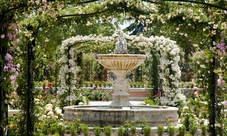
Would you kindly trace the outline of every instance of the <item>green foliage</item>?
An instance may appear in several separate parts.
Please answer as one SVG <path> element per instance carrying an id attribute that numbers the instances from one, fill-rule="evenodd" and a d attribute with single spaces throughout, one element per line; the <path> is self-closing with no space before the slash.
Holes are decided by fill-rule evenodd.
<path id="1" fill-rule="evenodd" d="M 152 50 L 151 49 L 150 55 L 151 53 L 151 58 L 150 58 L 152 61 L 151 69 L 152 73 L 150 73 L 151 77 L 151 88 L 153 88 L 153 95 L 151 96 L 156 96 L 156 94 L 157 94 L 159 90 L 158 91 L 159 87 L 159 78 L 160 80 L 159 73 L 159 66 L 158 68 L 159 64 L 159 59 L 158 55 L 159 55 L 156 51 Z"/>
<path id="2" fill-rule="evenodd" d="M 174 136 L 176 129 L 174 126 L 169 126 L 168 128 L 169 136 Z"/>
<path id="3" fill-rule="evenodd" d="M 77 130 L 76 130 L 75 126 L 71 125 L 73 126 L 70 126 L 70 132 L 71 136 L 76 136 L 76 134 Z"/>
<path id="4" fill-rule="evenodd" d="M 105 126 L 104 128 L 104 132 L 105 136 L 111 136 L 112 135 L 112 131 L 113 131 L 111 126 Z"/>
<path id="5" fill-rule="evenodd" d="M 110 94 L 104 90 L 97 89 L 99 90 L 93 90 L 88 96 L 88 97 L 90 100 L 101 101 L 108 101 L 110 98 Z"/>
<path id="6" fill-rule="evenodd" d="M 117 132 L 118 136 L 124 136 L 124 131 L 125 131 L 123 126 L 119 126 L 121 127 L 118 127 Z"/>
<path id="7" fill-rule="evenodd" d="M 51 136 L 61 136 L 57 133 L 56 133 Z"/>
<path id="8" fill-rule="evenodd" d="M 89 127 L 87 125 L 83 124 L 81 124 L 81 128 L 84 135 L 84 136 L 88 136 L 89 132 Z"/>
<path id="9" fill-rule="evenodd" d="M 207 127 L 204 125 L 202 125 L 201 128 L 202 132 L 202 136 L 206 136 L 207 132 Z"/>
<path id="10" fill-rule="evenodd" d="M 158 136 L 162 136 L 165 130 L 164 131 L 164 127 L 159 125 L 157 128 L 157 130 Z"/>
<path id="11" fill-rule="evenodd" d="M 186 134 L 183 136 L 193 136 L 190 134 Z"/>
<path id="12" fill-rule="evenodd" d="M 191 125 L 189 129 L 191 135 L 193 136 L 197 133 L 198 129 L 197 131 L 198 127 L 197 125 Z"/>
<path id="13" fill-rule="evenodd" d="M 151 136 L 152 132 L 152 130 L 150 126 L 145 126 L 142 130 L 143 135 L 146 136 Z"/>
<path id="14" fill-rule="evenodd" d="M 131 134 L 132 136 L 136 136 L 136 133 L 137 131 L 135 126 L 131 126 L 130 128 Z"/>
<path id="15" fill-rule="evenodd" d="M 133 136 L 136 132 L 136 129 L 134 125 L 135 125 L 135 122 L 134 121 L 130 121 L 129 123 L 129 121 L 125 121 L 124 124 L 124 136 L 129 136 L 130 135 L 130 131 Z"/>
<path id="16" fill-rule="evenodd" d="M 146 97 L 144 101 L 147 106 L 147 104 L 152 105 L 156 105 L 158 103 L 154 102 L 154 100 L 149 97 Z M 155 98 L 155 100 L 156 100 L 156 99 Z"/>
<path id="17" fill-rule="evenodd" d="M 64 135 L 66 130 L 65 125 L 66 124 L 59 123 L 57 126 L 57 133 L 61 135 Z"/>
<path id="18" fill-rule="evenodd" d="M 101 131 L 102 133 L 101 128 L 100 126 L 99 126 L 94 126 L 94 135 L 97 136 L 101 136 Z"/>
<path id="19" fill-rule="evenodd" d="M 184 126 L 180 126 L 178 129 L 178 135 L 181 136 L 185 136 L 186 131 L 186 127 L 183 125 Z"/>
<path id="20" fill-rule="evenodd" d="M 58 125 L 55 123 L 51 124 L 50 125 L 49 133 L 53 135 L 53 134 L 57 133 L 58 129 Z"/>

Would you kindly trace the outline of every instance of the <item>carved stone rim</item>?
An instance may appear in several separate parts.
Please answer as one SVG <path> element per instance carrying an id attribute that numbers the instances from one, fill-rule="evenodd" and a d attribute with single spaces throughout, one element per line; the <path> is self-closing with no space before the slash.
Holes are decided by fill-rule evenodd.
<path id="1" fill-rule="evenodd" d="M 138 59 L 139 58 L 143 59 L 147 56 L 143 54 L 99 54 L 97 56 L 99 61 L 99 59 L 103 59 L 107 58 L 105 59 L 110 58 L 125 58 L 129 59 L 136 58 Z"/>

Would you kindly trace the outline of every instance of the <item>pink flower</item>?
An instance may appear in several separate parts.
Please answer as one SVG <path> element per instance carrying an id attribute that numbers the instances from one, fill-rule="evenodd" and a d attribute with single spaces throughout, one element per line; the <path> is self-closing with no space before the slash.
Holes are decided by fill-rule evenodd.
<path id="1" fill-rule="evenodd" d="M 38 12 L 42 12 L 42 8 L 40 8 L 39 7 Z"/>
<path id="2" fill-rule="evenodd" d="M 18 70 L 20 68 L 20 64 L 18 64 L 16 66 Z"/>
<path id="3" fill-rule="evenodd" d="M 5 28 L 8 26 L 4 23 L 3 26 Z"/>
<path id="4" fill-rule="evenodd" d="M 11 23 L 13 24 L 10 24 L 9 29 L 15 30 L 16 28 L 17 30 L 17 25 L 15 23 Z"/>
<path id="5" fill-rule="evenodd" d="M 226 100 L 222 102 L 221 103 L 225 106 L 227 106 L 227 101 Z"/>
<path id="6" fill-rule="evenodd" d="M 222 78 L 219 78 L 217 81 L 217 86 L 220 86 L 224 84 L 225 83 Z"/>
<path id="7" fill-rule="evenodd" d="M 6 37 L 5 36 L 3 33 L 1 36 L 2 39 Z"/>
<path id="8" fill-rule="evenodd" d="M 4 66 L 4 70 L 3 68 L 4 72 L 8 71 L 8 66 Z"/>
<path id="9" fill-rule="evenodd" d="M 12 85 L 14 83 L 16 79 L 16 76 L 15 75 L 11 75 L 10 77 Z"/>
<path id="10" fill-rule="evenodd" d="M 42 3 L 45 5 L 47 2 L 47 0 L 42 0 Z"/>
<path id="11" fill-rule="evenodd" d="M 14 39 L 13 42 L 15 43 L 19 43 L 20 40 L 18 39 Z"/>
<path id="12" fill-rule="evenodd" d="M 18 72 L 16 70 L 14 74 L 16 77 L 18 74 Z"/>
<path id="13" fill-rule="evenodd" d="M 16 68 L 12 67 L 14 68 L 11 68 L 12 73 L 13 72 L 16 72 Z"/>
<path id="14" fill-rule="evenodd" d="M 11 70 L 13 67 L 12 61 L 9 61 L 7 65 Z"/>
<path id="15" fill-rule="evenodd" d="M 16 47 L 14 46 L 12 47 L 10 47 L 9 52 L 10 52 L 14 51 Z"/>

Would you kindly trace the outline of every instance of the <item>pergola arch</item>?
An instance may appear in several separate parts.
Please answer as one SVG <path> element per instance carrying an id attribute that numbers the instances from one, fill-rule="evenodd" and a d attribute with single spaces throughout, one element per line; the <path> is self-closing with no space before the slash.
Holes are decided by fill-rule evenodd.
<path id="1" fill-rule="evenodd" d="M 161 105 L 176 105 L 180 101 L 184 100 L 185 98 L 181 93 L 180 89 L 178 87 L 180 79 L 181 73 L 180 68 L 178 64 L 180 60 L 180 55 L 179 57 L 180 50 L 176 43 L 176 42 L 162 36 L 160 37 L 157 36 L 145 37 L 142 35 L 137 36 L 124 34 L 125 38 L 127 41 L 129 46 L 134 46 L 139 47 L 149 57 L 150 49 L 155 49 L 161 52 L 160 63 L 160 67 L 161 71 L 160 76 L 163 80 L 163 90 L 164 92 L 161 98 Z M 62 95 L 69 92 L 70 90 L 75 89 L 75 85 L 76 81 L 76 75 L 78 70 L 76 65 L 74 61 L 77 58 L 71 57 L 72 58 L 67 57 L 67 51 L 72 56 L 74 55 L 76 49 L 82 46 L 86 46 L 86 43 L 92 43 L 96 44 L 99 48 L 103 48 L 107 45 L 114 45 L 116 42 L 116 38 L 117 33 L 115 33 L 111 36 L 92 35 L 86 36 L 77 36 L 69 38 L 63 41 L 60 49 L 62 54 L 59 62 L 63 65 L 60 69 L 60 78 L 61 76 L 60 83 L 62 88 L 65 88 L 59 90 L 58 95 Z M 65 80 L 69 78 L 67 75 L 70 75 L 69 73 L 73 73 L 70 78 L 70 83 L 72 84 L 67 84 Z M 71 101 L 75 97 L 72 93 L 71 96 L 67 96 L 66 100 Z M 69 51 L 68 48 L 74 44 L 77 44 L 74 49 Z"/>

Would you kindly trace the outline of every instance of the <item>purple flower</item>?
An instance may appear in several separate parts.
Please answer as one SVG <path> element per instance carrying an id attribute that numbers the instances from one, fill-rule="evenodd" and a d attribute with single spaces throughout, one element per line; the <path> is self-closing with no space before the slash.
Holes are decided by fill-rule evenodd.
<path id="1" fill-rule="evenodd" d="M 10 40 L 12 40 L 13 36 L 11 33 L 8 33 L 7 35 Z"/>
<path id="2" fill-rule="evenodd" d="M 4 72 L 8 71 L 8 66 L 4 66 L 4 70 L 3 68 Z"/>
<path id="3" fill-rule="evenodd" d="M 11 70 L 13 68 L 13 64 L 12 61 L 9 61 L 7 65 Z"/>
<path id="4" fill-rule="evenodd" d="M 222 39 L 219 44 L 218 42 L 217 46 L 216 44 L 217 48 L 218 48 L 223 51 L 225 50 L 225 44 Z"/>
<path id="5" fill-rule="evenodd" d="M 13 58 L 8 52 L 5 57 L 6 60 L 8 61 L 12 61 L 13 59 Z"/>

